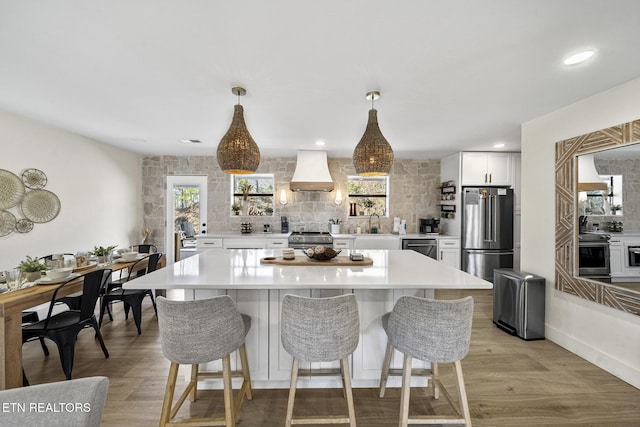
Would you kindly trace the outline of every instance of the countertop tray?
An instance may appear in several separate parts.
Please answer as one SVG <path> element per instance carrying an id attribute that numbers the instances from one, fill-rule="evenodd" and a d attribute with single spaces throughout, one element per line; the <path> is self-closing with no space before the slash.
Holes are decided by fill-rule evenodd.
<path id="1" fill-rule="evenodd" d="M 337 256 L 329 260 L 322 261 L 311 259 L 305 256 L 297 256 L 293 259 L 289 260 L 284 259 L 281 257 L 265 257 L 260 260 L 261 264 L 284 265 L 307 266 L 363 266 L 369 266 L 373 265 L 373 259 L 366 257 L 361 261 L 351 261 L 348 256 Z"/>

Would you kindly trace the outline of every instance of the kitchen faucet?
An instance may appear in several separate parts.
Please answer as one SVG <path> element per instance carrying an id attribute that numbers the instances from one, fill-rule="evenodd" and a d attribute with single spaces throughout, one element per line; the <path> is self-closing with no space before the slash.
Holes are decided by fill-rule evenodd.
<path id="1" fill-rule="evenodd" d="M 377 218 L 377 229 L 375 230 L 379 231 L 380 229 L 380 218 L 378 214 L 371 214 L 369 217 L 369 233 L 372 234 L 372 229 L 371 220 L 373 216 L 376 216 Z"/>

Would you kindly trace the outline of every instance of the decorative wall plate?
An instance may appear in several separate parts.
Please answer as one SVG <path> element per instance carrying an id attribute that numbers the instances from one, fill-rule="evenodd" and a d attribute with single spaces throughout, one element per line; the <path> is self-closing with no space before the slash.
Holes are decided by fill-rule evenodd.
<path id="1" fill-rule="evenodd" d="M 18 220 L 15 227 L 15 231 L 19 233 L 26 233 L 30 232 L 33 228 L 34 227 L 34 223 L 30 220 L 26 219 L 22 219 Z"/>
<path id="2" fill-rule="evenodd" d="M 22 180 L 25 186 L 30 189 L 40 189 L 44 187 L 47 183 L 47 176 L 41 170 L 33 168 L 23 170 L 22 176 Z"/>
<path id="3" fill-rule="evenodd" d="M 0 209 L 5 209 L 13 207 L 17 205 L 23 197 L 25 190 L 23 183 L 20 178 L 11 172 L 0 168 Z"/>
<path id="4" fill-rule="evenodd" d="M 46 190 L 38 189 L 40 190 L 33 190 L 26 193 L 21 204 L 21 209 L 24 217 L 36 223 L 44 223 L 52 220 L 60 213 L 60 199 L 53 193 Z"/>
<path id="5" fill-rule="evenodd" d="M 10 212 L 5 210 L 0 210 L 0 237 L 5 236 L 11 233 L 14 229 L 16 225 L 16 219 L 14 215 Z"/>

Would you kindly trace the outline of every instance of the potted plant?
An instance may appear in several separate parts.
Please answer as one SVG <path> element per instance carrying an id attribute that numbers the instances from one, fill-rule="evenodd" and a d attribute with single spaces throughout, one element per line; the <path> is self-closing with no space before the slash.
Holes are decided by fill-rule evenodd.
<path id="1" fill-rule="evenodd" d="M 618 204 L 611 206 L 611 211 L 612 215 L 617 215 L 617 211 L 622 210 L 622 206 Z"/>
<path id="2" fill-rule="evenodd" d="M 232 204 L 231 208 L 235 215 L 239 215 L 239 213 L 242 208 L 242 206 L 241 205 L 237 203 L 233 203 L 233 206 Z"/>
<path id="3" fill-rule="evenodd" d="M 106 262 L 108 257 L 111 253 L 116 247 L 116 245 L 112 245 L 114 246 L 109 246 L 105 247 L 101 246 L 94 246 L 94 250 L 88 252 L 92 255 L 94 255 L 98 257 L 98 263 L 102 263 Z"/>
<path id="4" fill-rule="evenodd" d="M 21 261 L 18 267 L 23 273 L 26 273 L 26 277 L 27 281 L 32 282 L 36 280 L 41 277 L 42 271 L 46 270 L 46 265 L 40 262 L 39 258 L 27 256 L 25 261 Z"/>

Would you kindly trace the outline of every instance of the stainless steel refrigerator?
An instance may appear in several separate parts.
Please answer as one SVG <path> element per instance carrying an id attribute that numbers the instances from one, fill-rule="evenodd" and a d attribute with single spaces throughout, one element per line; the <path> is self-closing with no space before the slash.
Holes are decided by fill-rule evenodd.
<path id="1" fill-rule="evenodd" d="M 490 187 L 464 187 L 462 195 L 462 239 L 461 264 L 464 271 L 492 282 L 494 269 L 501 268 L 513 268 L 513 189 Z"/>

